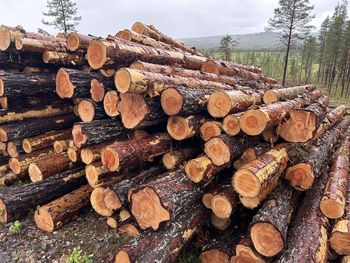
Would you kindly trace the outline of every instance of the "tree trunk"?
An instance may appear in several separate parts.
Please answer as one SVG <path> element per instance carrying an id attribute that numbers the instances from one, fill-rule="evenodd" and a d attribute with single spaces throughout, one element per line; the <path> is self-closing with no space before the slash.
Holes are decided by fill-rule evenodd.
<path id="1" fill-rule="evenodd" d="M 196 231 L 198 229 L 206 222 L 206 214 L 201 204 L 195 203 L 190 207 L 184 207 L 185 213 L 180 214 L 167 224 L 161 230 L 156 232 L 148 231 L 143 232 L 140 236 L 133 239 L 119 249 L 114 262 L 137 262 L 141 263 L 154 262 L 162 263 L 173 262 L 180 252 L 182 247 L 187 243 Z"/>
<path id="2" fill-rule="evenodd" d="M 87 164 L 87 165 L 100 160 L 101 158 L 101 151 L 107 146 L 114 142 L 111 140 L 98 144 L 92 145 L 88 147 L 81 149 L 81 158 L 83 163 Z"/>
<path id="3" fill-rule="evenodd" d="M 182 170 L 179 169 L 174 171 L 164 174 L 154 180 L 139 186 L 133 189 L 130 199 L 131 201 L 131 212 L 135 218 L 141 229 L 153 228 L 154 230 L 158 229 L 161 223 L 170 221 L 177 217 L 181 212 L 185 211 L 184 208 L 193 205 L 199 201 L 203 193 L 203 187 L 193 184 Z"/>
<path id="4" fill-rule="evenodd" d="M 77 119 L 74 114 L 60 115 L 62 116 L 44 118 L 25 121 L 19 123 L 7 124 L 1 126 L 0 131 L 0 141 L 5 142 L 15 139 L 30 137 L 32 137 L 49 131 L 70 128 Z"/>
<path id="5" fill-rule="evenodd" d="M 0 209 L 2 212 L 0 216 L 0 222 L 6 223 L 11 222 L 25 216 L 28 211 L 36 206 L 45 204 L 63 195 L 68 193 L 77 188 L 85 182 L 83 167 L 77 167 L 73 169 L 66 171 L 55 176 L 48 180 L 44 180 L 40 182 L 23 185 L 17 187 L 13 187 L 6 191 L 0 192 Z"/>
<path id="6" fill-rule="evenodd" d="M 117 141 L 112 144 L 108 146 L 103 150 L 101 155 L 102 163 L 111 171 L 116 171 L 122 169 L 127 169 L 136 165 L 137 166 L 145 163 L 148 161 L 153 161 L 154 158 L 163 154 L 167 152 L 171 149 L 172 145 L 172 140 L 167 133 L 160 133 L 144 138 L 140 139 L 136 139 L 128 141 Z"/>
<path id="7" fill-rule="evenodd" d="M 35 53 L 27 53 L 5 52 L 0 52 L 0 68 L 3 69 L 17 69 L 18 71 L 22 71 L 25 67 L 29 66 L 38 67 L 45 67 L 45 65 L 43 62 L 41 54 Z"/>
<path id="8" fill-rule="evenodd" d="M 165 90 L 161 93 L 161 105 L 163 110 L 168 116 L 181 115 L 189 115 L 194 114 L 203 113 L 207 111 L 207 104 L 209 95 L 213 94 L 216 91 L 213 89 L 205 88 L 197 89 L 193 89 L 185 87 L 178 87 L 176 88 L 169 88 Z"/>
<path id="9" fill-rule="evenodd" d="M 88 64 L 82 53 L 71 53 L 52 51 L 45 51 L 42 55 L 42 59 L 45 64 L 47 64 L 59 66 L 71 67 L 75 68 L 83 66 L 85 66 Z"/>
<path id="10" fill-rule="evenodd" d="M 205 142 L 213 138 L 221 135 L 222 131 L 222 123 L 218 121 L 208 121 L 204 123 L 203 123 L 200 128 L 199 130 L 200 136 L 202 139 Z"/>
<path id="11" fill-rule="evenodd" d="M 119 96 L 117 92 L 118 91 L 111 90 L 109 92 L 108 90 L 103 98 L 103 104 L 104 110 L 107 115 L 111 117 L 116 117 L 118 114 L 119 116 L 118 106 L 119 100 Z"/>
<path id="12" fill-rule="evenodd" d="M 58 99 L 59 97 L 54 93 L 44 94 L 44 96 L 41 94 L 36 94 L 35 96 L 31 96 L 9 97 L 0 97 L 0 105 L 2 109 L 4 109 L 12 111 L 23 111 L 23 109 L 38 108 L 44 108 L 48 106 L 46 105 L 57 105 L 58 103 Z"/>
<path id="13" fill-rule="evenodd" d="M 176 116 L 172 116 L 168 118 L 167 126 L 167 130 L 170 136 L 174 139 L 179 141 L 187 139 L 192 137 L 199 133 L 200 128 L 203 123 L 207 121 L 207 117 L 200 115 L 191 115 L 187 117 Z"/>
<path id="14" fill-rule="evenodd" d="M 0 96 L 16 97 L 17 96 L 28 96 L 45 93 L 55 93 L 55 76 L 50 73 L 13 73 L 2 71 L 0 71 Z"/>
<path id="15" fill-rule="evenodd" d="M 77 108 L 77 112 L 80 118 L 83 122 L 91 122 L 94 120 L 105 119 L 109 117 L 105 114 L 105 113 L 103 105 L 101 103 L 97 103 L 94 101 L 90 99 L 82 99 L 78 104 Z"/>
<path id="16" fill-rule="evenodd" d="M 71 140 L 56 140 L 53 145 L 54 151 L 57 154 L 62 153 L 68 151 L 68 150 L 70 147 L 70 145 L 73 145 L 73 141 Z"/>
<path id="17" fill-rule="evenodd" d="M 225 132 L 227 134 L 231 136 L 234 136 L 240 133 L 241 130 L 239 125 L 239 121 L 244 112 L 239 112 L 241 113 L 231 114 L 227 115 L 223 120 L 222 128 Z"/>
<path id="18" fill-rule="evenodd" d="M 113 88 L 114 90 L 114 84 L 112 79 L 104 79 L 101 81 L 100 81 L 96 79 L 92 79 L 90 83 L 90 89 L 91 99 L 96 102 L 102 102 L 104 99 L 105 95 L 112 91 Z M 116 91 L 113 90 L 113 93 L 114 91 L 117 95 Z"/>
<path id="19" fill-rule="evenodd" d="M 90 35 L 84 35 L 73 32 L 74 33 L 70 33 L 67 38 L 67 49 L 70 51 L 74 51 L 81 50 L 86 51 L 91 41 L 96 38 Z"/>
<path id="20" fill-rule="evenodd" d="M 278 89 L 273 89 L 266 91 L 263 97 L 263 100 L 265 104 L 270 104 L 274 103 L 278 101 L 284 101 L 286 100 L 295 99 L 297 96 L 304 95 L 311 92 L 316 89 L 315 85 L 311 84 L 311 85 L 298 86 L 286 88 Z"/>
<path id="21" fill-rule="evenodd" d="M 93 163 L 86 166 L 85 171 L 87 180 L 89 184 L 92 188 L 102 187 L 102 186 L 117 182 L 119 182 L 122 178 L 123 177 L 119 176 L 117 172 L 109 172 L 107 168 L 103 166 L 102 161 L 98 161 Z"/>
<path id="22" fill-rule="evenodd" d="M 77 189 L 37 209 L 34 215 L 34 219 L 37 226 L 40 229 L 47 232 L 52 232 L 67 223 L 71 221 L 84 209 L 89 206 L 90 202 L 90 195 L 93 189 L 88 185 L 84 185 Z"/>
<path id="23" fill-rule="evenodd" d="M 220 218 L 230 218 L 237 208 L 239 203 L 239 199 L 237 193 L 234 192 L 231 185 L 227 184 L 228 185 L 223 185 L 220 189 L 220 191 L 213 195 L 211 199 L 211 204 L 210 206 L 213 213 Z"/>
<path id="24" fill-rule="evenodd" d="M 258 157 L 259 156 L 265 153 L 271 149 L 271 145 L 267 143 L 262 142 L 253 147 L 247 148 L 240 157 L 240 158 L 235 161 L 233 165 L 233 167 L 237 170 L 238 170 L 244 166 L 252 161 L 257 159 Z"/>
<path id="25" fill-rule="evenodd" d="M 185 161 L 186 161 L 194 157 L 195 157 L 199 150 L 193 147 L 180 147 L 180 148 L 176 150 L 172 150 L 169 152 L 164 154 L 162 158 L 162 162 L 164 166 L 167 170 L 172 170 L 176 168 Z"/>
<path id="26" fill-rule="evenodd" d="M 23 37 L 16 37 L 15 43 L 16 49 L 17 51 L 26 52 L 26 51 L 31 52 L 43 53 L 46 51 L 66 52 L 66 44 L 65 39 L 56 38 L 46 39 L 36 39 Z"/>
<path id="27" fill-rule="evenodd" d="M 264 263 L 269 262 L 269 261 L 257 252 L 251 240 L 248 236 L 244 235 L 240 240 L 236 246 L 235 250 L 235 254 L 231 259 L 230 263 L 244 263 L 249 262 L 260 263 Z"/>
<path id="28" fill-rule="evenodd" d="M 20 140 L 15 140 L 8 142 L 6 146 L 6 150 L 9 156 L 13 158 L 17 157 L 21 154 L 24 153 L 22 146 L 22 139 L 18 139 Z"/>

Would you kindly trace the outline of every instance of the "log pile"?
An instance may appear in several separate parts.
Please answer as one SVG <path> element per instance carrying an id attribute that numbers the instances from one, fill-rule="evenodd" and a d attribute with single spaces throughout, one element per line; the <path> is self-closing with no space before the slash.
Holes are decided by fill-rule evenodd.
<path id="1" fill-rule="evenodd" d="M 56 37 L 29 32 L 20 27 L 0 26 L 0 196 L 0 221 L 6 223 L 25 217 L 35 206 L 34 220 L 39 229 L 49 232 L 55 231 L 76 218 L 85 209 L 91 206 L 96 213 L 105 218 L 107 225 L 132 238 L 116 249 L 114 262 L 173 262 L 184 246 L 195 236 L 202 237 L 200 262 L 326 262 L 331 248 L 346 261 L 350 253 L 350 183 L 349 168 L 350 146 L 350 119 L 345 106 L 329 107 L 329 100 L 313 85 L 283 87 L 275 80 L 264 75 L 259 68 L 210 58 L 159 31 L 156 27 L 138 22 L 131 28 L 103 38 L 73 33 Z"/>

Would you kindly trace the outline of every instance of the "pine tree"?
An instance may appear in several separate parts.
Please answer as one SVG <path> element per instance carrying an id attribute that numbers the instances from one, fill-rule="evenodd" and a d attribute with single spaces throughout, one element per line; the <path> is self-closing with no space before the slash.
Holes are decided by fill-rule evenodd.
<path id="1" fill-rule="evenodd" d="M 53 26 L 58 29 L 66 33 L 69 32 L 75 31 L 75 27 L 78 25 L 81 20 L 81 16 L 77 16 L 77 10 L 76 3 L 71 0 L 47 0 L 47 4 L 46 6 L 48 10 L 47 12 L 43 12 L 43 15 L 51 19 L 50 21 L 42 20 L 43 24 Z"/>
<path id="2" fill-rule="evenodd" d="M 238 40 L 231 38 L 233 37 L 229 35 L 225 35 L 220 41 L 220 45 L 219 49 L 222 53 L 223 56 L 222 57 L 224 60 L 229 61 L 231 60 L 231 53 L 234 47 L 238 44 Z"/>
<path id="3" fill-rule="evenodd" d="M 276 30 L 279 34 L 281 42 L 286 48 L 284 60 L 283 80 L 282 81 L 283 85 L 285 85 L 288 63 L 290 51 L 294 44 L 299 40 L 303 39 L 310 31 L 312 27 L 309 24 L 314 17 L 315 16 L 310 14 L 314 7 L 309 5 L 309 0 L 279 0 L 279 7 L 274 10 L 274 17 L 269 20 L 269 25 L 268 29 L 272 30 Z"/>
<path id="4" fill-rule="evenodd" d="M 330 19 L 328 15 L 327 17 L 323 22 L 321 25 L 321 26 L 318 37 L 319 47 L 319 60 L 318 58 L 319 66 L 318 73 L 317 77 L 319 83 L 320 82 L 320 78 L 324 70 L 325 55 L 326 41 L 326 37 L 329 29 Z"/>

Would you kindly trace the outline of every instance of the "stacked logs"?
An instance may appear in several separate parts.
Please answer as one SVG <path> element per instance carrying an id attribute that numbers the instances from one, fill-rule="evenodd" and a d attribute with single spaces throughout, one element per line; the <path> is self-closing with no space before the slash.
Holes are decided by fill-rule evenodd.
<path id="1" fill-rule="evenodd" d="M 205 57 L 194 48 L 190 48 L 166 35 L 153 26 L 137 22 L 133 27 L 103 38 L 75 33 L 50 36 L 29 32 L 20 27 L 0 26 L 0 154 L 0 221 L 4 223 L 23 218 L 30 209 L 37 207 L 34 217 L 37 228 L 51 233 L 71 221 L 89 206 L 106 221 L 107 225 L 133 238 L 115 250 L 114 262 L 173 262 L 184 246 L 197 235 L 201 248 L 200 262 L 298 262 L 326 262 L 330 246 L 338 255 L 350 256 L 350 184 L 349 167 L 350 145 L 350 119 L 345 106 L 329 107 L 329 100 L 313 84 L 284 88 L 275 80 L 263 75 L 259 68 Z"/>

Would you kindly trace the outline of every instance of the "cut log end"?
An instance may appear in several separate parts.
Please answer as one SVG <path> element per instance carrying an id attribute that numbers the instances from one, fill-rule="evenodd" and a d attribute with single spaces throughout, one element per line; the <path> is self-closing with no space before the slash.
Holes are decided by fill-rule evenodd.
<path id="1" fill-rule="evenodd" d="M 224 263 L 228 263 L 230 262 L 230 258 L 228 254 L 218 249 L 212 249 L 202 253 L 200 256 L 200 262 L 205 263 L 219 263 L 217 262 Z"/>
<path id="2" fill-rule="evenodd" d="M 106 207 L 104 200 L 104 190 L 102 187 L 98 187 L 93 190 L 90 197 L 90 201 L 93 208 L 97 213 L 103 216 L 105 216 L 107 217 L 112 215 L 113 214 L 113 210 Z"/>
<path id="3" fill-rule="evenodd" d="M 275 91 L 274 90 L 270 90 L 266 92 L 265 93 L 263 97 L 263 102 L 266 104 L 271 104 L 277 102 L 279 99 Z"/>
<path id="4" fill-rule="evenodd" d="M 94 155 L 92 151 L 88 148 L 85 148 L 81 150 L 80 156 L 82 160 L 82 162 L 86 164 L 90 164 L 94 161 L 93 158 L 94 160 Z"/>
<path id="5" fill-rule="evenodd" d="M 70 160 L 70 161 L 75 162 L 79 161 L 78 160 L 78 154 L 77 150 L 72 147 L 70 147 L 69 149 L 68 147 L 67 153 Z"/>
<path id="6" fill-rule="evenodd" d="M 28 139 L 24 139 L 22 142 L 22 147 L 25 152 L 28 153 L 32 152 L 32 146 Z"/>
<path id="7" fill-rule="evenodd" d="M 283 250 L 284 246 L 284 242 L 282 237 L 279 231 L 272 225 L 267 223 L 262 222 L 260 223 L 255 223 L 252 227 L 250 231 L 250 235 L 255 248 L 262 255 L 268 257 L 272 257 L 276 255 Z"/>
<path id="8" fill-rule="evenodd" d="M 119 198 L 115 192 L 113 191 L 108 187 L 105 189 L 104 190 L 104 200 L 105 206 L 109 209 L 110 209 L 114 211 L 122 207 L 122 204 Z"/>
<path id="9" fill-rule="evenodd" d="M 6 131 L 2 128 L 0 128 L 0 141 L 3 142 L 7 142 L 8 140 L 8 135 Z"/>
<path id="10" fill-rule="evenodd" d="M 102 82 L 97 81 L 99 80 L 93 79 L 92 78 L 90 85 L 90 89 L 91 99 L 96 102 L 100 102 L 103 101 L 105 94 L 105 88 Z"/>
<path id="11" fill-rule="evenodd" d="M 67 39 L 67 46 L 68 50 L 73 51 L 75 51 L 79 49 L 80 43 L 79 37 L 77 33 L 70 33 Z"/>
<path id="12" fill-rule="evenodd" d="M 22 37 L 16 37 L 15 42 L 15 46 L 16 50 L 22 50 L 22 49 L 24 45 L 23 46 L 23 41 Z"/>
<path id="13" fill-rule="evenodd" d="M 285 179 L 289 181 L 292 187 L 293 187 L 297 190 L 302 191 L 310 189 L 313 183 L 314 179 L 313 169 L 312 168 L 310 164 L 302 163 L 300 163 L 288 168 L 287 168 L 286 172 Z"/>
<path id="14" fill-rule="evenodd" d="M 79 116 L 83 122 L 91 122 L 94 118 L 95 114 L 95 110 L 94 105 L 89 101 L 87 100 L 83 100 L 79 102 L 77 110 Z"/>
<path id="15" fill-rule="evenodd" d="M 127 29 L 126 29 L 124 30 L 123 30 L 119 32 L 118 33 L 118 37 L 119 37 L 125 40 L 130 41 L 132 40 L 131 31 Z"/>
<path id="16" fill-rule="evenodd" d="M 86 56 L 89 64 L 93 69 L 98 69 L 102 68 L 105 63 L 107 59 L 107 52 L 106 47 L 103 43 L 102 41 L 96 40 L 92 40 L 89 45 Z"/>
<path id="17" fill-rule="evenodd" d="M 42 173 L 40 169 L 36 164 L 33 163 L 29 165 L 28 171 L 30 178 L 32 182 L 36 182 L 40 181 L 44 179 Z"/>
<path id="18" fill-rule="evenodd" d="M 219 69 L 215 62 L 211 60 L 209 60 L 205 62 L 202 66 L 201 71 L 207 73 L 219 74 Z"/>
<path id="19" fill-rule="evenodd" d="M 132 263 L 127 252 L 123 250 L 120 251 L 116 254 L 115 261 L 113 262 L 118 263 Z"/>
<path id="20" fill-rule="evenodd" d="M 217 194 L 212 197 L 210 206 L 214 214 L 220 218 L 229 218 L 231 215 L 233 210 L 231 202 L 224 196 L 219 194 Z"/>
<path id="21" fill-rule="evenodd" d="M 130 73 L 127 69 L 121 68 L 116 72 L 114 80 L 115 81 L 115 85 L 118 91 L 122 93 L 125 93 L 129 91 L 131 84 L 132 81 Z"/>
<path id="22" fill-rule="evenodd" d="M 18 157 L 19 155 L 19 151 L 18 153 L 17 146 L 16 147 L 15 143 L 12 142 L 8 142 L 7 147 L 7 149 L 6 149 L 10 157 Z"/>
<path id="23" fill-rule="evenodd" d="M 115 229 L 119 226 L 118 225 L 117 220 L 112 217 L 108 217 L 106 221 L 107 225 L 112 228 Z"/>
<path id="24" fill-rule="evenodd" d="M 344 213 L 344 206 L 335 200 L 331 199 L 322 199 L 320 203 L 320 208 L 323 214 L 328 218 L 333 219 L 337 219 L 342 217 Z"/>
<path id="25" fill-rule="evenodd" d="M 16 174 L 20 174 L 21 172 L 21 168 L 19 160 L 16 158 L 11 158 L 9 161 L 9 167 L 12 171 L 13 172 Z"/>
<path id="26" fill-rule="evenodd" d="M 214 213 L 212 213 L 210 219 L 211 225 L 212 225 L 217 229 L 221 231 L 223 231 L 227 229 L 231 224 L 231 219 L 229 218 L 221 218 L 217 217 Z"/>
<path id="27" fill-rule="evenodd" d="M 55 82 L 56 80 L 56 92 L 60 98 L 72 98 L 72 97 L 74 93 L 74 87 L 71 81 L 70 80 L 69 74 L 63 69 L 60 69 L 57 74 L 56 77 Z"/>
<path id="28" fill-rule="evenodd" d="M 99 173 L 94 165 L 87 165 L 85 169 L 85 174 L 88 182 L 91 187 L 96 186 L 98 182 L 98 179 Z"/>
<path id="29" fill-rule="evenodd" d="M 223 165 L 227 163 L 231 160 L 231 153 L 229 148 L 224 142 L 221 138 L 213 138 L 211 139 L 205 143 L 204 150 L 205 154 L 207 155 L 214 165 L 219 166 Z"/>
<path id="30" fill-rule="evenodd" d="M 145 70 L 145 68 L 142 62 L 138 61 L 134 62 L 130 65 L 130 68 L 143 71 Z"/>
<path id="31" fill-rule="evenodd" d="M 240 196 L 239 198 L 241 203 L 242 203 L 243 206 L 249 209 L 253 209 L 259 206 L 261 201 L 259 198 L 260 197 L 246 197 Z"/>
<path id="32" fill-rule="evenodd" d="M 144 34 L 145 28 L 144 24 L 140 22 L 135 22 L 132 27 L 132 31 L 134 31 L 139 34 Z"/>
<path id="33" fill-rule="evenodd" d="M 176 140 L 182 140 L 186 139 L 191 132 L 191 130 L 185 118 L 180 116 L 173 116 L 168 118 L 167 126 L 167 130 L 171 137 L 175 139 Z"/>
<path id="34" fill-rule="evenodd" d="M 162 159 L 163 165 L 167 168 L 165 169 L 171 170 L 175 168 L 176 166 L 176 160 L 175 156 L 170 153 L 167 153 L 163 155 Z"/>
<path id="35" fill-rule="evenodd" d="M 211 209 L 211 202 L 213 196 L 215 196 L 211 193 L 209 192 L 204 194 L 203 194 L 202 198 L 202 202 L 203 204 L 206 208 Z"/>
<path id="36" fill-rule="evenodd" d="M 102 151 L 101 155 L 101 159 L 104 166 L 110 171 L 117 171 L 119 167 L 119 156 L 117 152 L 111 147 L 107 147 Z"/>
<path id="37" fill-rule="evenodd" d="M 2 200 L 0 198 L 0 222 L 2 223 L 6 223 L 8 219 L 7 211 L 6 206 Z"/>
<path id="38" fill-rule="evenodd" d="M 72 131 L 73 140 L 76 147 L 77 146 L 79 149 L 81 146 L 81 145 L 85 144 L 88 139 L 88 137 L 84 134 L 82 132 L 82 126 L 80 125 L 74 125 Z"/>
<path id="39" fill-rule="evenodd" d="M 51 214 L 45 209 L 41 208 L 40 208 L 38 209 L 37 209 L 34 215 L 34 219 L 37 227 L 42 230 L 48 232 L 53 232 L 55 227 L 54 224 Z"/>
<path id="40" fill-rule="evenodd" d="M 239 122 L 240 127 L 243 132 L 249 135 L 253 136 L 261 134 L 265 129 L 267 125 L 268 121 L 268 119 L 264 112 L 258 109 L 252 109 L 254 110 L 249 110 L 242 115 Z"/>
<path id="41" fill-rule="evenodd" d="M 184 100 L 182 96 L 176 89 L 173 88 L 169 88 L 162 92 L 161 97 L 161 105 L 164 112 L 169 116 L 173 116 L 178 114 L 181 110 L 183 106 Z"/>
<path id="42" fill-rule="evenodd" d="M 231 98 L 224 92 L 214 92 L 210 97 L 208 101 L 207 108 L 208 111 L 211 116 L 219 118 L 220 117 L 224 117 L 230 112 L 231 108 Z"/>
<path id="43" fill-rule="evenodd" d="M 216 122 L 210 121 L 208 121 L 201 125 L 200 129 L 200 133 L 203 140 L 206 141 L 210 140 L 210 139 L 220 135 L 221 133 L 221 129 Z"/>
<path id="44" fill-rule="evenodd" d="M 131 211 L 138 223 L 141 229 L 146 229 L 150 227 L 156 230 L 159 228 L 160 223 L 166 221 L 170 220 L 170 213 L 163 207 L 157 194 L 152 188 L 146 187 L 137 192 L 133 193 L 131 197 L 132 206 Z"/>
<path id="45" fill-rule="evenodd" d="M 237 135 L 240 131 L 239 120 L 236 116 L 232 115 L 229 115 L 225 117 L 223 121 L 223 130 L 229 135 L 233 136 Z"/>
<path id="46" fill-rule="evenodd" d="M 233 178 L 232 179 L 232 185 L 235 190 L 241 195 L 247 197 L 254 197 L 258 195 L 260 191 L 261 187 L 260 181 L 259 180 L 254 173 L 247 169 L 240 169 L 235 173 Z"/>
<path id="47" fill-rule="evenodd" d="M 0 76 L 0 96 L 4 96 L 5 90 L 4 82 L 2 78 Z"/>
<path id="48" fill-rule="evenodd" d="M 265 263 L 266 261 L 262 259 L 260 255 L 258 255 L 258 253 L 254 251 L 249 247 L 241 244 L 238 244 L 236 247 L 236 256 L 232 257 L 231 262 L 229 263 Z"/>
<path id="49" fill-rule="evenodd" d="M 137 227 L 132 224 L 128 223 L 126 224 L 124 224 L 120 226 L 118 230 L 119 232 L 119 233 L 123 234 L 124 233 L 131 237 L 136 237 L 140 235 L 140 231 L 137 228 Z"/>
<path id="50" fill-rule="evenodd" d="M 118 109 L 119 96 L 117 92 L 115 91 L 108 91 L 105 96 L 103 100 L 103 104 L 105 112 L 108 116 L 113 117 L 117 116 L 119 114 Z"/>
<path id="51" fill-rule="evenodd" d="M 208 167 L 208 162 L 210 162 L 211 161 L 207 158 L 195 158 L 197 159 L 193 159 L 187 162 L 185 166 L 185 170 L 186 174 L 191 181 L 195 183 L 198 183 L 202 181 L 204 177 L 204 174 Z"/>
<path id="52" fill-rule="evenodd" d="M 330 240 L 331 247 L 340 255 L 350 255 L 350 234 L 349 232 L 345 232 L 335 231 L 337 232 L 333 232 L 331 237 Z M 344 220 L 345 223 L 349 224 L 349 222 L 347 222 Z"/>
<path id="53" fill-rule="evenodd" d="M 9 47 L 11 43 L 11 37 L 10 30 L 5 26 L 0 26 L 0 51 L 6 51 Z"/>

